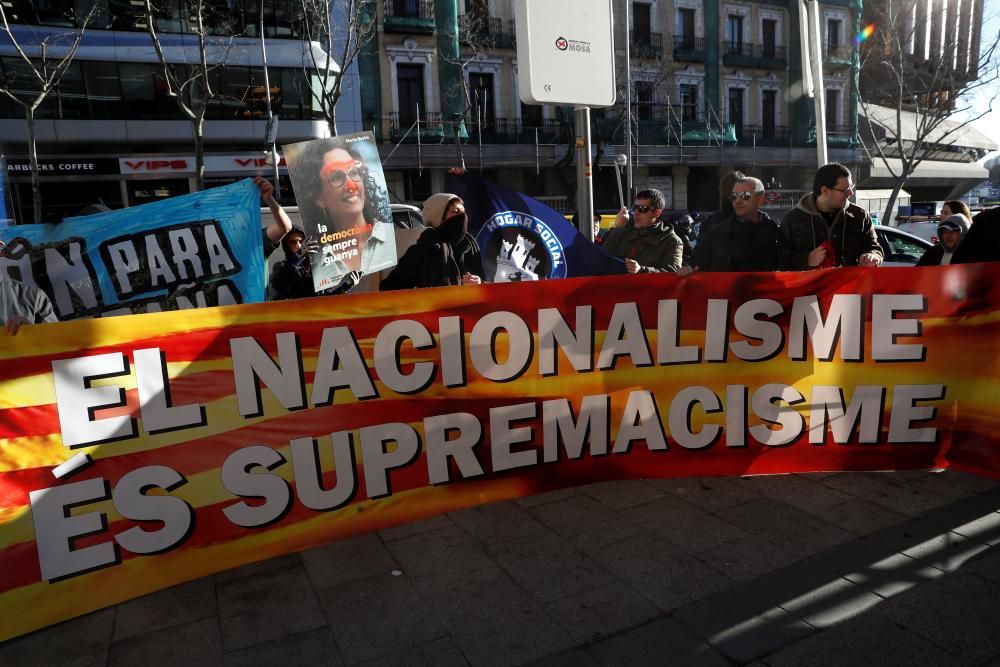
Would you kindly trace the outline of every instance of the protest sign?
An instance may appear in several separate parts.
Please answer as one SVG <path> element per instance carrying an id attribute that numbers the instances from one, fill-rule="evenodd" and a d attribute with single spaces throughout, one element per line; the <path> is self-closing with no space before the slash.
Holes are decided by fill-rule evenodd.
<path id="1" fill-rule="evenodd" d="M 479 244 L 487 280 L 491 282 L 518 282 L 543 279 L 618 274 L 626 273 L 623 261 L 613 257 L 588 240 L 561 214 L 540 201 L 472 174 L 457 175 L 449 174 L 444 188 L 464 199 L 470 222 L 470 231 Z"/>
<path id="2" fill-rule="evenodd" d="M 842 470 L 955 469 L 1000 479 L 1000 383 L 1000 282 L 995 264 L 906 269 L 843 269 L 797 273 L 701 274 L 683 280 L 668 274 L 543 281 L 528 285 L 484 285 L 341 296 L 188 311 L 183 318 L 164 313 L 33 326 L 34 334 L 0 338 L 0 640 L 149 592 L 247 563 L 460 508 L 606 479 L 735 475 Z"/>
<path id="3" fill-rule="evenodd" d="M 352 270 L 368 275 L 396 265 L 397 258 L 389 198 L 374 135 L 367 132 L 282 146 L 306 235 L 320 244 L 320 251 L 310 262 L 314 288 L 318 292 L 335 288 Z"/>
<path id="4" fill-rule="evenodd" d="M 63 220 L 59 224 L 20 225 L 0 230 L 0 236 L 9 246 L 0 258 L 0 272 L 20 281 L 38 286 L 49 296 L 60 320 L 256 302 L 264 299 L 264 265 L 258 189 L 249 179 L 231 185 L 110 212 Z"/>

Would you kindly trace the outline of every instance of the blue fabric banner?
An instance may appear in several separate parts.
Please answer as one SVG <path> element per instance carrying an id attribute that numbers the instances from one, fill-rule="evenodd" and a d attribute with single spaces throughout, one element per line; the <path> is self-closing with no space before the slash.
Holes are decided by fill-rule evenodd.
<path id="1" fill-rule="evenodd" d="M 60 320 L 263 301 L 265 280 L 259 191 L 250 179 L 229 185 L 112 212 L 65 219 L 59 224 L 19 225 L 0 230 L 0 237 L 10 246 L 0 260 L 0 271 L 19 281 L 37 285 L 50 296 Z"/>
<path id="2" fill-rule="evenodd" d="M 613 257 L 588 240 L 561 214 L 538 200 L 470 174 L 460 176 L 448 174 L 444 189 L 463 198 L 469 216 L 470 232 L 479 242 L 487 280 L 494 282 L 515 282 L 541 279 L 621 274 L 625 273 L 623 261 Z"/>

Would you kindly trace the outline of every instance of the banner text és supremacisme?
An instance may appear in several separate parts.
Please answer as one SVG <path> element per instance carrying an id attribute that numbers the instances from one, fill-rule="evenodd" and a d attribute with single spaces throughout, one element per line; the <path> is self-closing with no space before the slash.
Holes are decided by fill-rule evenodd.
<path id="1" fill-rule="evenodd" d="M 677 300 L 659 300 L 654 351 L 635 302 L 616 303 L 595 360 L 594 306 L 577 306 L 574 327 L 554 307 L 537 310 L 537 351 L 531 326 L 515 313 L 497 310 L 478 320 L 467 337 L 460 316 L 439 317 L 437 336 L 416 320 L 393 320 L 381 328 L 374 342 L 373 367 L 384 387 L 398 394 L 417 395 L 436 382 L 450 389 L 466 386 L 468 362 L 485 380 L 508 383 L 524 376 L 534 361 L 541 377 L 557 376 L 560 350 L 577 373 L 612 370 L 623 357 L 637 368 L 726 361 L 729 354 L 746 362 L 767 361 L 785 351 L 791 361 L 806 361 L 808 342 L 817 361 L 832 361 L 839 341 L 842 360 L 861 362 L 866 348 L 875 362 L 924 361 L 925 345 L 896 340 L 922 335 L 918 314 L 927 310 L 922 294 L 871 296 L 871 338 L 865 346 L 865 305 L 861 295 L 834 294 L 825 315 L 816 295 L 795 298 L 788 319 L 788 339 L 774 319 L 785 314 L 780 303 L 763 298 L 742 303 L 733 313 L 728 300 L 707 300 L 703 346 L 680 345 L 681 307 Z M 490 408 L 488 468 L 494 473 L 559 461 L 560 442 L 567 458 L 627 454 L 634 442 L 643 442 L 650 450 L 668 452 L 667 434 L 680 448 L 706 450 L 720 440 L 723 427 L 706 423 L 695 433 L 691 416 L 698 407 L 707 414 L 725 412 L 726 447 L 747 447 L 747 435 L 765 446 L 782 446 L 799 440 L 807 427 L 809 444 L 824 444 L 828 426 L 836 443 L 847 443 L 857 426 L 859 443 L 877 444 L 885 414 L 886 386 L 858 385 L 848 402 L 841 387 L 814 385 L 809 398 L 790 385 L 774 383 L 751 390 L 745 385 L 727 385 L 724 399 L 705 386 L 686 386 L 674 396 L 663 424 L 653 391 L 631 390 L 621 414 L 613 416 L 609 394 L 585 395 L 575 407 L 565 397 Z M 126 473 L 111 491 L 102 477 L 30 492 L 42 576 L 51 582 L 119 562 L 118 547 L 140 554 L 162 553 L 180 545 L 193 531 L 194 511 L 186 502 L 168 493 L 187 482 L 180 472 L 155 464 Z M 277 362 L 251 337 L 230 339 L 238 413 L 248 420 L 263 415 L 262 383 L 288 411 L 332 404 L 336 391 L 347 390 L 359 401 L 380 398 L 353 332 L 344 325 L 324 329 L 308 404 L 300 348 L 295 332 L 277 333 Z M 127 416 L 92 419 L 95 409 L 125 405 L 124 389 L 118 385 L 91 386 L 92 379 L 131 375 L 127 354 L 116 352 L 52 362 L 63 443 L 70 448 L 139 438 L 137 420 Z M 283 517 L 293 502 L 291 488 L 275 471 L 288 463 L 275 448 L 253 444 L 230 453 L 221 468 L 221 482 L 238 499 L 222 511 L 230 522 L 247 528 L 268 526 Z M 290 440 L 296 497 L 308 508 L 319 511 L 335 509 L 353 501 L 359 487 L 351 431 L 343 431 Z M 484 424 L 471 413 L 456 412 L 423 419 L 423 443 L 429 484 L 450 483 L 452 468 L 463 479 L 487 474 L 475 448 L 483 440 Z M 206 411 L 200 404 L 170 405 L 166 360 L 158 347 L 132 351 L 144 432 L 151 434 L 206 426 Z M 362 427 L 358 433 L 366 494 L 371 499 L 392 495 L 389 472 L 415 463 L 421 450 L 420 434 L 406 423 L 393 422 Z M 935 408 L 917 403 L 944 399 L 944 384 L 894 385 L 886 442 L 910 444 L 936 443 Z M 100 544 L 74 549 L 75 537 L 107 531 L 106 517 L 96 512 L 71 517 L 68 508 L 110 499 L 121 516 L 134 520 L 163 522 L 158 531 L 133 527 Z M 332 445 L 337 479 L 332 489 L 322 487 L 317 451 L 320 437 Z M 401 365 L 401 351 L 407 346 L 420 350 L 439 348 L 438 360 Z M 497 339 L 506 335 L 509 350 L 504 362 L 497 359 Z M 791 407 L 809 401 L 809 422 Z M 763 423 L 748 428 L 747 406 Z M 517 447 L 537 442 L 540 422 L 542 449 Z M 730 329 L 741 335 L 730 342 Z"/>

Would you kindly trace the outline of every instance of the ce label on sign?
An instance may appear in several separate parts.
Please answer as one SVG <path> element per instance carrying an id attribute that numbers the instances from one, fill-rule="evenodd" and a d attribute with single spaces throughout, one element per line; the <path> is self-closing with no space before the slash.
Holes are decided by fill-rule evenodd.
<path id="1" fill-rule="evenodd" d="M 544 91 L 547 92 L 552 92 L 552 85 L 550 84 L 545 84 L 543 87 Z"/>

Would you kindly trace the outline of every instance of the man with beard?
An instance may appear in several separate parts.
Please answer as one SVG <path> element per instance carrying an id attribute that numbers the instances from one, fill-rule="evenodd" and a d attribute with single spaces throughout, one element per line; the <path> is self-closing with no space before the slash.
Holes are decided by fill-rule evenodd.
<path id="1" fill-rule="evenodd" d="M 751 177 L 741 177 L 736 182 L 730 197 L 734 211 L 728 220 L 718 224 L 706 233 L 694 249 L 690 265 L 683 268 L 677 273 L 683 277 L 699 271 L 776 271 L 784 268 L 788 261 L 784 254 L 777 223 L 761 210 L 765 200 L 764 184 L 758 179 Z"/>
<path id="2" fill-rule="evenodd" d="M 850 202 L 849 197 L 855 192 L 850 171 L 843 164 L 831 163 L 818 169 L 815 175 L 812 192 L 802 197 L 797 206 L 786 214 L 781 223 L 780 230 L 789 250 L 790 270 L 847 266 L 879 266 L 884 258 L 871 218 L 866 210 Z"/>
<path id="3" fill-rule="evenodd" d="M 485 281 L 478 242 L 468 233 L 468 220 L 463 199 L 451 193 L 437 193 L 428 198 L 423 205 L 423 221 L 428 228 L 406 252 L 392 271 L 380 284 L 380 290 L 389 290 L 456 285 L 478 285 Z"/>

